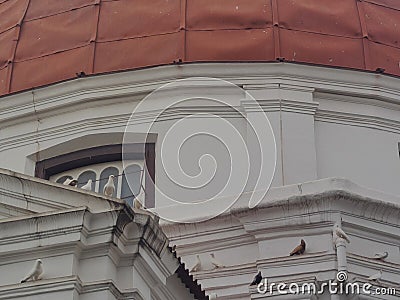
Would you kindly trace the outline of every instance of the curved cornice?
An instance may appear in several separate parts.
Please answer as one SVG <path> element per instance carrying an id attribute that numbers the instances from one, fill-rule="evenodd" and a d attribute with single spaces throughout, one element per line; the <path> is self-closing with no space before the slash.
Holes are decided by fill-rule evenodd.
<path id="1" fill-rule="evenodd" d="M 257 207 L 253 209 L 249 209 L 247 203 L 252 193 L 243 193 L 235 206 L 231 210 L 227 211 L 212 221 L 196 223 L 196 230 L 201 233 L 200 229 L 204 223 L 204 228 L 210 227 L 213 222 L 223 221 L 227 218 L 233 217 L 239 220 L 243 219 L 256 220 L 255 223 L 259 222 L 256 217 L 258 215 L 265 217 L 265 214 L 273 214 L 275 209 L 280 212 L 290 211 L 309 215 L 323 211 L 332 212 L 337 211 L 341 211 L 345 214 L 351 215 L 352 214 L 376 220 L 384 220 L 393 222 L 393 224 L 400 224 L 400 198 L 396 196 L 388 194 L 362 187 L 346 179 L 340 178 L 328 178 L 310 182 L 271 188 Z M 168 234 L 174 236 L 173 231 L 178 229 L 179 225 L 172 223 L 165 223 L 163 226 Z M 194 220 L 202 218 L 207 218 L 207 212 L 197 212 L 200 214 L 190 217 Z M 186 226 L 184 231 L 189 232 L 190 228 Z M 272 226 L 269 219 L 269 226 Z M 175 210 L 179 210 L 178 206 Z M 188 221 L 192 220 L 188 217 Z"/>
<path id="2" fill-rule="evenodd" d="M 104 104 L 120 101 L 131 101 L 135 98 L 140 99 L 145 95 L 166 83 L 179 79 L 193 77 L 209 77 L 225 79 L 249 90 L 268 88 L 270 84 L 277 84 L 312 89 L 325 92 L 368 97 L 399 104 L 400 100 L 399 78 L 373 73 L 289 63 L 201 63 L 178 66 L 164 66 L 148 69 L 123 72 L 76 79 L 12 95 L 0 96 L 0 121 L 6 126 L 4 122 L 18 119 L 19 122 L 48 114 L 59 114 L 69 110 L 76 110 L 79 105 L 83 103 L 87 106 L 94 105 L 100 100 Z"/>

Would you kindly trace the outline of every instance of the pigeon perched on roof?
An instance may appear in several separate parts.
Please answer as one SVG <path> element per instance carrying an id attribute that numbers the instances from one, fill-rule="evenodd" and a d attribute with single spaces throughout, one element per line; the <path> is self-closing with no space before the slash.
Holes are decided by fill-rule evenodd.
<path id="1" fill-rule="evenodd" d="M 196 262 L 195 264 L 190 271 L 191 272 L 196 272 L 201 270 L 202 266 L 201 259 L 200 261 L 200 257 L 197 253 L 196 258 Z"/>
<path id="2" fill-rule="evenodd" d="M 110 175 L 107 184 L 104 186 L 103 190 L 103 194 L 107 196 L 112 197 L 114 193 L 115 189 L 114 180 L 114 175 Z"/>
<path id="3" fill-rule="evenodd" d="M 43 264 L 41 259 L 37 259 L 33 267 L 29 273 L 21 280 L 21 283 L 23 283 L 29 280 L 35 281 L 40 279 L 40 277 L 43 273 Z"/>
<path id="4" fill-rule="evenodd" d="M 81 189 L 91 191 L 92 189 L 92 183 L 93 185 L 92 179 L 89 179 L 87 183 L 81 187 Z"/>
<path id="5" fill-rule="evenodd" d="M 257 285 L 261 283 L 262 279 L 262 274 L 260 270 L 254 278 L 250 285 L 251 286 Z"/>
<path id="6" fill-rule="evenodd" d="M 376 281 L 378 282 L 382 277 L 382 270 L 380 270 L 380 271 L 368 277 L 368 280 L 372 281 Z"/>
<path id="7" fill-rule="evenodd" d="M 306 248 L 306 244 L 304 240 L 302 238 L 300 244 L 301 245 L 299 245 L 295 248 L 294 248 L 290 254 L 290 256 L 296 255 L 300 255 L 304 254 Z"/>
<path id="8" fill-rule="evenodd" d="M 213 264 L 214 269 L 221 268 L 225 267 L 224 266 L 223 264 L 216 259 L 214 253 L 210 253 L 210 259 L 212 266 Z"/>
<path id="9" fill-rule="evenodd" d="M 138 198 L 135 198 L 134 201 L 134 208 L 139 209 L 143 209 L 143 206 L 141 202 Z"/>
<path id="10" fill-rule="evenodd" d="M 71 180 L 71 178 L 67 178 L 64 182 L 63 185 L 76 186 L 78 182 L 78 181 L 72 178 Z"/>
<path id="11" fill-rule="evenodd" d="M 350 239 L 346 233 L 341 229 L 338 223 L 335 223 L 334 227 L 333 228 L 333 238 L 335 242 L 338 237 L 343 239 L 350 243 Z"/>
<path id="12" fill-rule="evenodd" d="M 379 260 L 383 260 L 387 258 L 388 256 L 388 252 L 380 252 L 382 253 L 377 253 L 374 255 L 374 259 Z"/>

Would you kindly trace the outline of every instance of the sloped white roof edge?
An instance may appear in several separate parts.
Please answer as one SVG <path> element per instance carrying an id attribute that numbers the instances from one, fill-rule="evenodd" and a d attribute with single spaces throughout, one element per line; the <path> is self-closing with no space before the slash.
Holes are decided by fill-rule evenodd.
<path id="1" fill-rule="evenodd" d="M 108 210 L 120 207 L 124 205 L 124 201 L 114 198 L 109 197 L 96 193 L 34 177 L 26 175 L 0 168 L 0 207 L 7 207 L 8 210 L 14 208 L 18 216 L 25 213 L 41 213 L 49 211 L 60 210 L 79 207 L 88 207 L 92 212 Z"/>
<path id="2" fill-rule="evenodd" d="M 150 213 L 145 211 L 131 208 L 123 201 L 80 189 L 21 174 L 0 168 L 0 211 L 3 205 L 16 208 L 21 214 L 10 216 L 0 220 L 0 225 L 5 233 L 2 239 L 1 257 L 12 260 L 23 252 L 32 253 L 32 240 L 39 240 L 41 235 L 31 233 L 38 231 L 37 220 L 41 219 L 39 231 L 49 233 L 46 237 L 46 245 L 34 248 L 39 251 L 49 251 L 60 243 L 64 249 L 66 243 L 77 243 L 84 234 L 86 243 L 100 243 L 107 244 L 110 240 L 109 234 L 117 236 L 120 240 L 117 244 L 128 249 L 127 251 L 132 251 L 132 241 L 128 241 L 127 245 L 123 245 L 126 238 L 121 234 L 126 226 L 127 236 L 134 231 L 141 236 L 142 244 L 147 246 L 139 249 L 143 261 L 159 270 L 160 277 L 173 274 L 178 278 L 196 299 L 205 300 L 207 297 L 199 284 L 190 276 L 188 271 L 174 251 L 168 245 L 168 239 Z M 140 226 L 140 230 L 132 230 L 126 225 L 131 223 Z M 135 241 L 139 241 L 137 236 L 128 236 Z M 114 227 L 118 227 L 119 233 L 114 232 Z M 154 254 L 157 254 L 158 259 L 154 259 Z M 70 241 L 65 237 L 69 234 Z M 107 231 L 103 228 L 113 229 Z M 150 251 L 148 255 L 145 251 Z M 91 235 L 95 236 L 92 240 Z M 25 248 L 21 247 L 22 243 Z"/>
<path id="3" fill-rule="evenodd" d="M 260 202 L 254 209 L 259 209 L 284 205 L 300 203 L 304 201 L 329 198 L 333 199 L 344 196 L 350 199 L 379 206 L 386 206 L 390 209 L 400 210 L 400 197 L 361 186 L 347 179 L 334 177 L 307 182 L 303 183 L 271 188 L 266 192 L 245 192 L 236 200 L 232 198 L 233 205 L 222 213 L 220 216 L 245 212 L 251 210 L 248 205 L 250 197 L 253 193 L 263 198 Z M 189 223 L 201 220 L 206 220 L 214 217 L 210 212 L 198 210 L 192 210 L 186 219 L 185 217 L 185 222 Z M 157 208 L 157 212 L 161 216 L 165 213 L 171 215 L 173 211 L 180 216 L 188 212 L 176 205 L 172 206 Z M 174 223 L 166 221 L 162 221 L 163 226 L 173 225 Z"/>

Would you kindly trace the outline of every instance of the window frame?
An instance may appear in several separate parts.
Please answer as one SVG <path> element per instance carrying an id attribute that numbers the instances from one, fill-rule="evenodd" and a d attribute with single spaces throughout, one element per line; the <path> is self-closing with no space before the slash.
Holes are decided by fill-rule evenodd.
<path id="1" fill-rule="evenodd" d="M 88 166 L 96 164 L 105 163 L 115 161 L 122 161 L 122 144 L 114 144 L 112 145 L 106 145 L 84 149 L 50 158 L 36 162 L 35 171 L 35 175 L 36 177 L 48 180 L 52 176 L 69 170 Z M 155 143 L 145 143 L 144 145 L 140 143 L 134 143 L 130 144 L 124 145 L 124 159 L 137 160 L 143 159 L 144 163 L 145 189 L 146 193 L 145 198 L 145 206 L 149 208 L 155 208 L 155 202 Z"/>

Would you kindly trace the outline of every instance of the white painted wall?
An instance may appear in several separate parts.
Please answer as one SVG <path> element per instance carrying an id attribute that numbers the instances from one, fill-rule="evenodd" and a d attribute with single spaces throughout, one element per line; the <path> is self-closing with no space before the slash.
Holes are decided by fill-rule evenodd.
<path id="1" fill-rule="evenodd" d="M 398 285 L 400 278 L 399 264 L 400 260 L 398 223 L 399 207 L 388 203 L 398 203 L 398 197 L 377 193 L 358 186 L 346 180 L 333 179 L 317 181 L 302 184 L 300 188 L 296 185 L 274 188 L 256 209 L 250 210 L 244 206 L 212 220 L 195 224 L 164 224 L 164 230 L 171 239 L 171 243 L 177 245 L 177 251 L 189 267 L 195 264 L 195 255 L 200 254 L 202 269 L 193 273 L 208 293 L 215 293 L 222 299 L 338 299 L 326 293 L 315 298 L 305 295 L 259 295 L 255 288 L 250 288 L 249 284 L 259 269 L 270 283 L 321 283 L 335 278 L 337 271 L 337 256 L 332 241 L 332 225 L 341 220 L 343 229 L 350 237 L 351 243 L 347 245 L 347 264 L 349 280 L 363 283 L 368 282 L 367 278 L 379 270 L 383 270 L 383 276 L 380 283 L 370 283 L 377 287 L 389 287 L 397 289 L 397 295 L 376 296 L 370 299 L 396 300 L 400 292 Z M 306 240 L 306 251 L 304 255 L 290 257 L 288 253 L 300 243 L 300 239 Z M 210 253 L 214 253 L 216 257 L 225 267 L 216 270 L 210 263 Z M 386 251 L 390 254 L 384 262 L 373 259 L 375 253 Z M 341 300 L 358 299 L 356 294 L 340 297 Z"/>
<path id="2" fill-rule="evenodd" d="M 318 167 L 318 177 L 323 178 L 335 176 L 344 177 L 368 187 L 388 193 L 397 194 L 400 192 L 400 161 L 398 145 L 399 141 L 399 134 L 376 129 L 340 124 L 321 122 L 316 122 L 316 136 Z"/>
<path id="3" fill-rule="evenodd" d="M 183 77 L 206 76 L 227 79 L 248 91 L 260 104 L 269 117 L 277 142 L 277 164 L 272 186 L 279 186 L 335 176 L 348 178 L 364 186 L 395 194 L 400 193 L 400 174 L 398 148 L 400 125 L 400 100 L 399 79 L 390 77 L 362 72 L 278 63 L 274 64 L 205 64 L 181 66 L 180 71 L 185 70 Z M 140 99 L 156 88 L 176 78 L 177 70 L 174 66 L 79 79 L 28 92 L 0 98 L 0 167 L 32 175 L 36 160 L 88 147 L 121 142 L 123 133 L 131 112 Z M 207 105 L 202 108 L 205 112 L 223 115 L 232 123 L 245 139 L 249 139 L 245 123 L 233 112 Z M 159 186 L 172 193 L 176 188 L 166 178 L 160 158 L 161 143 L 157 142 L 156 174 Z M 241 102 L 246 95 L 229 97 L 229 91 L 214 89 L 199 91 L 203 94 L 225 95 L 233 107 L 247 111 Z M 152 132 L 158 135 L 157 140 L 161 141 L 171 124 L 175 122 L 173 113 L 168 120 L 160 121 Z M 199 170 L 198 162 L 189 160 L 187 172 L 195 175 Z M 192 114 L 195 110 L 190 105 L 179 112 L 178 119 Z M 156 110 L 164 104 L 161 96 L 150 108 Z M 218 182 L 204 197 L 208 196 L 218 190 Z M 163 201 L 160 197 L 157 206 L 163 206 Z M 188 201 L 194 194 L 189 192 Z"/>

